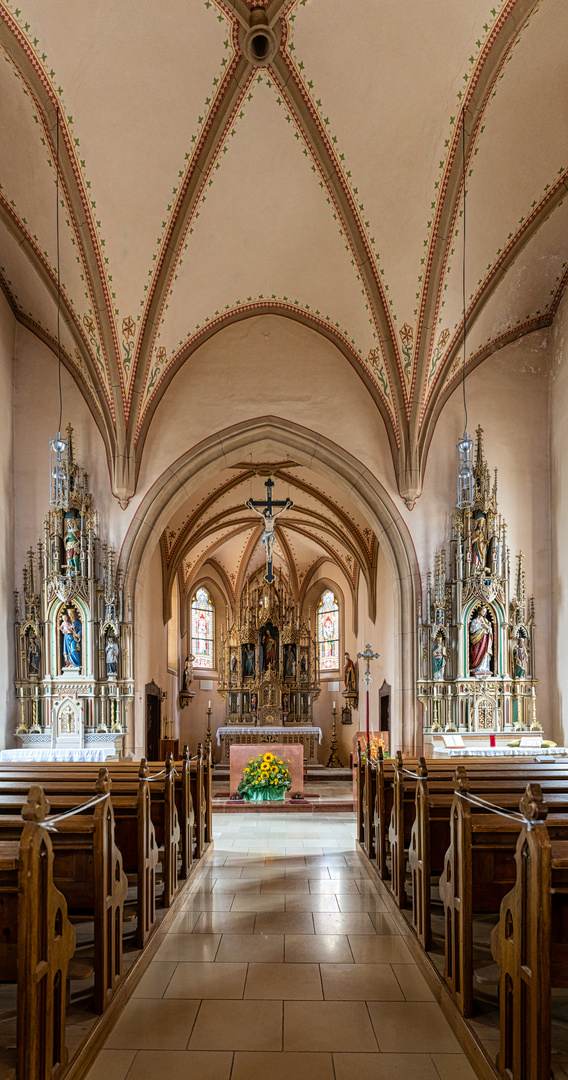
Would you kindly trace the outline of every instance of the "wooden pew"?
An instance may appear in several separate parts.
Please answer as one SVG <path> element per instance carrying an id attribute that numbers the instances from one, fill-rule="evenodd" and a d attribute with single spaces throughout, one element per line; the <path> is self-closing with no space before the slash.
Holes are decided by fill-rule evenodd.
<path id="1" fill-rule="evenodd" d="M 103 1013 L 122 979 L 122 929 L 123 909 L 128 889 L 127 880 L 122 868 L 122 857 L 115 842 L 114 813 L 110 796 L 110 780 L 101 777 L 94 788 L 99 800 L 90 807 L 88 801 L 78 805 L 76 814 L 61 819 L 59 814 L 47 819 L 54 858 L 53 871 L 54 882 L 66 899 L 69 915 L 81 919 L 94 919 L 94 1009 Z M 4 813 L 0 817 L 0 840 L 12 840 L 18 838 L 22 820 Z"/>
<path id="2" fill-rule="evenodd" d="M 551 1076 L 551 987 L 568 987 L 568 840 L 553 840 L 546 825 L 547 811 L 540 786 L 529 784 L 520 808 L 526 819 L 517 841 L 515 855 L 516 876 L 514 886 L 501 902 L 499 923 L 492 932 L 492 953 L 499 966 L 500 998 L 500 1047 L 497 1063 L 500 1074 L 510 1080 L 548 1080 Z"/>
<path id="3" fill-rule="evenodd" d="M 196 759 L 192 760 L 190 777 L 192 798 L 195 816 L 195 826 L 194 853 L 196 858 L 201 858 L 204 852 L 206 844 L 207 790 L 205 779 L 204 750 L 200 742 L 197 747 Z"/>
<path id="4" fill-rule="evenodd" d="M 453 1000 L 464 1016 L 473 1015 L 473 915 L 498 913 L 501 901 L 515 881 L 515 850 L 522 823 L 516 811 L 520 792 L 499 791 L 500 781 L 486 794 L 489 801 L 503 809 L 504 816 L 494 811 L 491 806 L 472 805 L 467 799 L 472 795 L 470 780 L 460 769 L 450 815 L 450 844 L 445 857 L 444 871 L 440 880 L 440 893 L 444 906 L 445 938 L 445 980 Z M 559 812 L 548 818 L 549 827 L 554 829 L 554 839 L 568 838 L 568 793 L 551 792 L 547 796 Z"/>
<path id="5" fill-rule="evenodd" d="M 364 784 L 362 805 L 363 827 L 363 844 L 366 855 L 372 861 L 376 861 L 375 836 L 375 822 L 377 790 L 377 763 L 366 754 L 364 765 Z"/>
<path id="6" fill-rule="evenodd" d="M 75 949 L 75 932 L 67 917 L 67 905 L 64 897 L 54 884 L 53 875 L 54 858 L 50 836 L 40 824 L 49 808 L 40 787 L 30 788 L 28 803 L 24 806 L 18 839 L 0 841 L 0 967 L 2 981 L 17 982 L 17 1080 L 59 1080 L 68 1065 L 68 1053 L 65 1040 L 66 992 L 67 967 Z"/>

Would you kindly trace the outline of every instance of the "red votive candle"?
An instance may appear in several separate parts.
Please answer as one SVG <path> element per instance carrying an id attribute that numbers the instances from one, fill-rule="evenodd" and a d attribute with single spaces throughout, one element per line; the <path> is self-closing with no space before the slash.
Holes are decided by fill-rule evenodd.
<path id="1" fill-rule="evenodd" d="M 496 737 L 494 734 L 490 735 L 490 747 L 494 748 L 496 745 Z"/>

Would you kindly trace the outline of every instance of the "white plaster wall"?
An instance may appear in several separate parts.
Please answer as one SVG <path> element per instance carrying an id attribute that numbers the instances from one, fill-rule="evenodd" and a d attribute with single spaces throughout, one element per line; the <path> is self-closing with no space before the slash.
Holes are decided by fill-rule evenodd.
<path id="1" fill-rule="evenodd" d="M 16 744 L 12 734 L 17 721 L 17 705 L 14 692 L 13 679 L 15 657 L 13 616 L 14 612 L 13 592 L 16 587 L 13 568 L 14 534 L 14 478 L 13 474 L 14 428 L 13 424 L 15 321 L 4 297 L 0 291 L 0 425 L 2 432 L 0 443 L 0 462 L 1 502 L 2 512 L 0 516 L 0 579 L 2 586 L 0 593 L 0 748 Z"/>
<path id="2" fill-rule="evenodd" d="M 568 294 L 566 294 L 560 306 L 554 322 L 551 336 L 550 427 L 552 531 L 552 562 L 551 585 L 552 608 L 550 649 L 551 659 L 551 714 L 557 722 L 558 741 L 568 742 L 568 663 L 566 646 L 568 631 L 568 596 L 566 546 L 566 538 L 568 534 Z"/>

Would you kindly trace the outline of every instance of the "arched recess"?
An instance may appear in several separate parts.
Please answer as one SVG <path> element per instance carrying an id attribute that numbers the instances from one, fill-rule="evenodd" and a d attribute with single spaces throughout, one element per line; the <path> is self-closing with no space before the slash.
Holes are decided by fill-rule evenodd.
<path id="1" fill-rule="evenodd" d="M 318 605 L 322 595 L 326 590 L 330 590 L 334 595 L 338 603 L 339 609 L 339 653 L 338 666 L 329 677 L 336 679 L 336 673 L 342 673 L 343 654 L 346 647 L 346 597 L 345 590 L 340 583 L 337 577 L 326 574 L 319 578 L 312 577 L 311 583 L 305 594 L 303 609 L 304 618 L 310 614 L 316 642 L 318 638 L 317 616 Z"/>
<path id="2" fill-rule="evenodd" d="M 408 751 L 414 751 L 421 743 L 415 687 L 415 615 L 420 586 L 419 570 L 413 543 L 405 523 L 392 500 L 378 480 L 358 459 L 328 439 L 303 427 L 275 416 L 262 416 L 227 428 L 194 446 L 172 464 L 151 487 L 142 501 L 130 526 L 121 551 L 120 566 L 125 575 L 125 589 L 132 595 L 135 623 L 138 591 L 143 588 L 152 555 L 170 518 L 200 485 L 212 481 L 219 470 L 242 460 L 243 454 L 258 453 L 281 459 L 290 454 L 305 467 L 334 482 L 371 523 L 386 558 L 395 594 L 396 683 L 393 688 L 393 736 L 395 744 Z M 138 728 L 144 718 L 134 717 Z"/>

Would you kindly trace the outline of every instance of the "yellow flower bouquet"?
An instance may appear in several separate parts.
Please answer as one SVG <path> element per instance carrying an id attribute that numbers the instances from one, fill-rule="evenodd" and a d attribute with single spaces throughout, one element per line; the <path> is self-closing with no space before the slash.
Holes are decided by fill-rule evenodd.
<path id="1" fill-rule="evenodd" d="M 237 791 L 245 801 L 282 801 L 285 797 L 285 791 L 291 789 L 291 777 L 288 762 L 278 758 L 273 754 L 269 752 L 252 759 L 245 768 Z"/>

